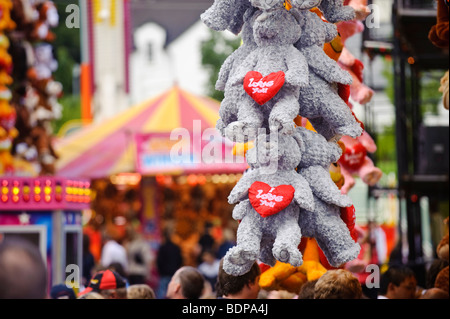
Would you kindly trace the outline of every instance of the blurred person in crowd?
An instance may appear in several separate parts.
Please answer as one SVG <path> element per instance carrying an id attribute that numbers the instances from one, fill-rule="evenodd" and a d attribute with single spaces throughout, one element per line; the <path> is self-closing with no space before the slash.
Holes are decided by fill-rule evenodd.
<path id="1" fill-rule="evenodd" d="M 205 250 L 202 255 L 202 263 L 197 267 L 200 272 L 211 285 L 212 289 L 213 287 L 213 290 L 216 284 L 219 270 L 220 260 L 218 260 L 215 256 L 214 252 L 211 250 Z"/>
<path id="2" fill-rule="evenodd" d="M 449 299 L 449 294 L 445 291 L 443 289 L 437 288 L 431 288 L 423 290 L 421 296 L 417 299 Z"/>
<path id="3" fill-rule="evenodd" d="M 107 267 L 100 270 L 104 270 L 108 269 L 113 271 L 119 274 L 125 281 L 128 286 L 128 275 L 126 271 L 124 269 L 122 264 L 118 262 L 113 262 Z"/>
<path id="4" fill-rule="evenodd" d="M 166 297 L 169 299 L 199 299 L 203 294 L 205 286 L 205 280 L 202 274 L 195 268 L 191 266 L 184 266 L 176 271 L 168 285 Z"/>
<path id="5" fill-rule="evenodd" d="M 77 299 L 105 299 L 101 294 L 91 291 L 93 292 L 86 293 L 78 296 Z"/>
<path id="6" fill-rule="evenodd" d="M 128 278 L 130 285 L 137 284 L 145 284 L 149 276 L 151 269 L 151 264 L 153 260 L 153 256 L 150 247 L 146 241 L 142 237 L 139 233 L 132 228 L 131 227 L 128 231 L 129 242 L 125 246 L 127 252 L 128 264 Z"/>
<path id="7" fill-rule="evenodd" d="M 225 256 L 228 250 L 236 245 L 236 242 L 234 233 L 232 229 L 230 228 L 225 228 L 223 231 L 223 241 L 218 248 L 216 256 L 219 260 Z"/>
<path id="8" fill-rule="evenodd" d="M 268 294 L 266 298 L 267 299 L 297 299 L 298 297 L 296 294 L 285 290 L 271 290 Z"/>
<path id="9" fill-rule="evenodd" d="M 112 264 L 116 262 L 121 264 L 125 272 L 128 270 L 128 262 L 126 250 L 120 243 L 107 233 L 104 233 L 104 240 L 105 242 L 102 248 L 100 262 L 103 267 L 107 267 Z"/>
<path id="10" fill-rule="evenodd" d="M 391 265 L 386 272 L 381 275 L 380 282 L 380 287 L 378 297 L 378 299 L 415 299 L 416 297 L 417 282 L 414 271 L 408 267 L 401 265 Z"/>
<path id="11" fill-rule="evenodd" d="M 212 225 L 210 222 L 206 222 L 204 227 L 204 231 L 200 238 L 199 239 L 198 243 L 201 249 L 199 257 L 201 258 L 202 255 L 204 251 L 212 251 L 217 248 L 215 246 L 215 242 L 214 238 L 211 233 L 212 233 Z M 199 260 L 199 263 L 201 263 L 201 260 Z"/>
<path id="12" fill-rule="evenodd" d="M 65 284 L 57 284 L 52 287 L 50 293 L 50 298 L 53 299 L 77 299 L 75 291 L 71 288 L 69 287 Z"/>
<path id="13" fill-rule="evenodd" d="M 174 243 L 171 239 L 171 233 L 169 229 L 165 229 L 163 232 L 163 241 L 159 249 L 157 254 L 157 258 L 156 262 L 159 275 L 159 286 L 157 290 L 157 298 L 161 299 L 165 298 L 169 282 L 175 273 L 182 265 L 182 256 L 180 247 Z"/>
<path id="14" fill-rule="evenodd" d="M 298 299 L 314 299 L 314 289 L 316 282 L 317 284 L 317 279 L 315 280 L 311 280 L 304 283 L 301 287 L 298 295 Z"/>
<path id="15" fill-rule="evenodd" d="M 149 285 L 145 284 L 132 284 L 134 285 L 130 285 L 127 289 L 127 293 L 128 299 L 157 299 L 153 290 Z"/>
<path id="16" fill-rule="evenodd" d="M 361 285 L 359 281 L 350 271 L 343 269 L 333 269 L 329 270 L 318 279 L 314 287 L 314 299 L 361 299 L 362 295 L 362 289 Z"/>
<path id="17" fill-rule="evenodd" d="M 79 296 L 89 293 L 94 292 L 99 293 L 105 299 L 127 299 L 127 292 L 126 283 L 125 279 L 116 272 L 112 270 L 108 269 L 101 271 L 97 272 L 91 279 L 89 284 L 87 288 L 82 291 Z"/>
<path id="18" fill-rule="evenodd" d="M 83 286 L 87 286 L 91 277 L 92 277 L 94 268 L 96 264 L 95 259 L 93 255 L 90 250 L 90 238 L 87 234 L 83 234 L 83 255 L 82 282 Z"/>
<path id="19" fill-rule="evenodd" d="M 226 273 L 223 269 L 223 257 L 220 262 L 217 284 L 216 285 L 216 294 L 219 299 L 257 299 L 260 288 L 259 281 L 261 273 L 261 270 L 256 261 L 252 266 L 250 271 L 240 276 L 233 276 Z"/>
<path id="20" fill-rule="evenodd" d="M 0 299 L 44 299 L 48 297 L 47 292 L 47 271 L 46 266 L 38 248 L 30 242 L 19 238 L 13 238 L 9 239 L 4 239 L 0 244 Z"/>
<path id="21" fill-rule="evenodd" d="M 446 261 L 441 259 L 435 259 L 431 264 L 428 269 L 426 273 L 425 287 L 426 289 L 433 288 L 435 284 L 436 278 L 440 271 L 449 265 L 450 264 Z"/>

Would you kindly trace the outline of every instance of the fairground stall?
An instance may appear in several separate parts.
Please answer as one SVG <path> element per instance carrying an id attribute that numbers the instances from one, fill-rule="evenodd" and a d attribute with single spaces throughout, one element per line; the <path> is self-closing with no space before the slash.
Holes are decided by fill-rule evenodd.
<path id="1" fill-rule="evenodd" d="M 89 208 L 90 204 L 90 180 L 76 179 L 69 179 L 58 177 L 0 177 L 1 196 L 0 201 L 0 240 L 12 237 L 20 237 L 30 241 L 38 247 L 43 258 L 47 263 L 49 287 L 65 282 L 70 275 L 70 282 L 79 286 L 82 263 L 82 210 Z"/>

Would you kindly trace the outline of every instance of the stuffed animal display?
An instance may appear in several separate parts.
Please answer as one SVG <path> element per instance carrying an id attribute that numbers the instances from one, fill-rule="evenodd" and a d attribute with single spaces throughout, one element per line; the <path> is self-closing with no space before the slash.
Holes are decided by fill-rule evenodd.
<path id="1" fill-rule="evenodd" d="M 446 233 L 441 240 L 436 248 L 436 252 L 439 259 L 449 262 L 449 216 L 443 221 L 446 226 Z M 434 287 L 442 289 L 448 293 L 449 293 L 449 266 L 444 267 L 437 275 L 435 282 Z"/>
<path id="2" fill-rule="evenodd" d="M 10 153 L 18 161 L 28 162 L 33 167 L 32 171 L 39 175 L 53 175 L 55 171 L 54 166 L 57 156 L 53 149 L 51 141 L 52 137 L 50 122 L 62 116 L 62 107 L 57 101 L 62 95 L 62 85 L 53 79 L 53 72 L 57 70 L 58 64 L 54 56 L 52 42 L 56 36 L 50 30 L 58 25 L 59 17 L 55 4 L 51 1 L 14 0 L 5 2 L 13 5 L 8 7 L 4 5 L 5 1 L 0 1 L 0 5 L 3 10 L 1 26 L 6 25 L 10 27 L 5 34 L 6 40 L 0 36 L 0 79 L 8 80 L 0 84 L 10 86 L 9 101 L 14 110 L 16 134 L 11 144 Z M 3 52 L 5 46 L 10 46 L 9 51 L 11 55 L 8 61 Z M 9 60 L 10 66 L 4 71 L 3 67 Z M 5 77 L 5 72 L 10 78 Z M 10 9 L 7 13 L 5 8 Z"/>
<path id="3" fill-rule="evenodd" d="M 347 85 L 339 83 L 339 95 L 352 110 L 353 106 L 350 100 L 363 105 L 368 103 L 373 99 L 374 92 L 371 88 L 364 84 L 363 72 L 364 68 L 364 64 L 351 53 L 345 46 L 346 40 L 356 34 L 363 32 L 364 26 L 361 21 L 365 19 L 369 12 L 367 5 L 367 0 L 345 0 L 344 4 L 348 5 L 354 8 L 356 13 L 356 18 L 349 21 L 344 21 L 337 23 L 337 27 L 339 34 L 329 45 L 325 47 L 325 51 L 328 56 L 338 62 L 341 68 L 347 71 L 351 74 L 353 81 L 351 85 Z M 359 177 L 362 181 L 368 185 L 373 186 L 380 180 L 383 174 L 381 170 L 375 166 L 368 154 L 376 152 L 377 147 L 372 137 L 365 130 L 362 135 L 353 140 L 348 136 L 344 136 L 339 140 L 345 144 L 345 150 L 339 162 L 342 174 L 345 178 L 345 182 L 341 189 L 342 194 L 346 194 L 352 189 L 355 184 L 355 176 Z M 340 49 L 336 52 L 335 48 Z"/>
<path id="4" fill-rule="evenodd" d="M 428 37 L 432 44 L 437 47 L 448 52 L 449 46 L 449 2 L 445 0 L 437 0 L 437 11 L 436 24 L 432 26 L 429 32 Z M 445 109 L 449 110 L 449 71 L 447 71 L 441 79 L 441 85 L 438 91 L 443 94 L 442 99 L 443 104 Z"/>
<path id="5" fill-rule="evenodd" d="M 313 238 L 324 253 L 331 265 L 337 267 L 356 258 L 361 248 L 353 239 L 346 223 L 341 217 L 341 210 L 352 207 L 352 200 L 340 191 L 331 178 L 329 168 L 332 163 L 336 163 L 342 155 L 344 149 L 336 142 L 343 136 L 358 138 L 363 132 L 363 127 L 339 93 L 339 85 L 349 85 L 353 82 L 352 76 L 324 52 L 324 45 L 337 37 L 336 22 L 353 19 L 355 15 L 354 8 L 344 5 L 342 0 L 305 1 L 299 0 L 217 0 L 200 18 L 211 29 L 219 31 L 228 30 L 236 34 L 242 32 L 243 44 L 224 62 L 215 88 L 225 91 L 219 113 L 220 117 L 216 127 L 223 135 L 233 141 L 243 143 L 254 142 L 254 147 L 247 150 L 246 156 L 249 167 L 228 196 L 229 204 L 236 204 L 233 211 L 233 218 L 239 221 L 236 246 L 232 247 L 224 257 L 223 269 L 229 274 L 235 276 L 246 274 L 256 259 L 271 267 L 281 263 L 299 268 L 304 262 L 302 254 L 298 247 L 302 236 Z M 307 119 L 313 124 L 316 133 L 297 125 L 295 119 L 299 116 Z M 319 8 L 328 22 L 309 11 L 315 7 Z"/>
<path id="6" fill-rule="evenodd" d="M 8 51 L 10 47 L 10 41 L 6 34 L 15 29 L 16 25 L 14 21 L 11 18 L 12 1 L 0 1 L 0 175 L 12 175 L 14 172 L 13 158 L 11 153 L 13 141 L 18 134 L 15 124 L 17 115 L 15 109 L 11 104 L 12 94 L 8 86 L 12 84 L 13 80 L 11 76 L 13 65 L 12 58 Z"/>

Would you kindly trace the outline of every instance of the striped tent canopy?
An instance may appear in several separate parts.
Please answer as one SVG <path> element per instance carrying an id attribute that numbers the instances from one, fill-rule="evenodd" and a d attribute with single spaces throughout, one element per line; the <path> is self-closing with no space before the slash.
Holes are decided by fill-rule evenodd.
<path id="1" fill-rule="evenodd" d="M 214 128 L 219 116 L 218 114 L 220 103 L 210 98 L 194 95 L 176 86 L 166 92 L 131 108 L 119 114 L 104 122 L 91 124 L 55 142 L 55 149 L 60 157 L 57 162 L 57 175 L 72 178 L 100 178 L 119 173 L 130 172 L 136 172 L 136 135 L 150 133 L 169 133 L 176 128 L 184 128 L 192 132 L 195 119 L 200 121 L 202 130 L 209 128 Z M 245 170 L 246 165 L 235 165 L 234 169 L 238 172 Z M 220 173 L 220 166 L 224 167 L 225 163 L 218 165 L 217 169 Z M 229 169 L 225 169 L 226 173 L 231 173 Z M 232 143 L 224 139 L 224 143 Z"/>

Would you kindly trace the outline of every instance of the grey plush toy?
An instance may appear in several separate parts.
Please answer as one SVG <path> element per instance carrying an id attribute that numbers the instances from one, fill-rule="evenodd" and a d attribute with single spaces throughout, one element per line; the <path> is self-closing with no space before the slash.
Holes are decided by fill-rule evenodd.
<path id="1" fill-rule="evenodd" d="M 352 84 L 352 78 L 350 74 L 339 66 L 337 62 L 328 57 L 323 49 L 324 44 L 331 41 L 337 34 L 337 30 L 335 25 L 323 21 L 314 13 L 307 10 L 303 10 L 293 7 L 291 10 L 298 20 L 302 21 L 303 26 L 301 36 L 299 40 L 295 45 L 307 60 L 309 68 L 309 83 L 308 87 L 300 88 L 299 102 L 300 106 L 299 115 L 308 119 L 313 124 L 314 128 L 328 140 L 334 139 L 338 140 L 343 135 L 347 135 L 355 138 L 361 135 L 363 130 L 360 125 L 356 120 L 348 106 L 337 93 L 337 83 L 346 84 Z"/>
<path id="2" fill-rule="evenodd" d="M 247 171 L 233 189 L 228 199 L 231 205 L 241 201 L 234 209 L 233 218 L 241 221 L 237 233 L 237 245 L 229 250 L 224 258 L 223 268 L 228 274 L 236 276 L 246 273 L 257 258 L 267 264 L 272 265 L 278 260 L 299 267 L 302 263 L 302 257 L 298 247 L 302 236 L 298 221 L 300 207 L 314 212 L 312 192 L 302 175 L 296 173 L 295 168 L 300 161 L 302 156 L 298 142 L 293 136 L 279 135 L 279 142 L 272 140 L 267 142 L 267 134 L 259 134 L 256 142 L 256 146 L 247 152 L 247 158 L 251 169 Z"/>
<path id="3" fill-rule="evenodd" d="M 328 142 L 322 135 L 302 127 L 297 127 L 295 133 L 297 140 L 303 141 L 300 145 L 302 153 L 302 157 L 297 170 L 308 182 L 314 194 L 321 199 L 328 203 L 337 205 L 343 207 L 348 207 L 352 205 L 352 201 L 347 195 L 341 194 L 340 190 L 332 180 L 329 171 L 329 167 L 332 163 L 336 163 L 340 158 L 342 154 L 342 149 L 336 142 Z"/>
<path id="4" fill-rule="evenodd" d="M 355 138 L 361 135 L 363 130 L 360 124 L 353 115 L 349 107 L 338 94 L 337 83 L 329 83 L 313 72 L 309 72 L 309 86 L 300 89 L 299 102 L 301 106 L 299 115 L 308 119 L 314 127 L 316 131 L 322 135 L 328 140 L 338 140 L 344 135 Z"/>
<path id="5" fill-rule="evenodd" d="M 228 80 L 235 74 L 238 67 L 245 59 L 249 54 L 257 48 L 253 35 L 253 24 L 258 15 L 263 12 L 252 7 L 246 11 L 244 18 L 245 22 L 241 34 L 243 44 L 226 59 L 221 68 L 219 74 L 218 79 L 215 86 L 217 90 L 225 92 L 219 111 L 219 119 L 216 124 L 216 128 L 225 136 L 225 128 L 232 122 L 237 120 L 239 102 L 244 99 L 245 99 L 247 94 L 244 89 L 242 83 L 232 85 L 231 81 Z"/>
<path id="6" fill-rule="evenodd" d="M 204 12 L 201 16 L 201 20 L 210 28 L 216 31 L 221 31 L 228 30 L 237 35 L 241 32 L 242 27 L 244 23 L 244 15 L 247 9 L 251 7 L 249 0 L 215 0 L 212 6 Z"/>
<path id="7" fill-rule="evenodd" d="M 352 200 L 346 195 L 341 194 L 339 189 L 331 179 L 329 172 L 329 164 L 337 162 L 342 153 L 342 149 L 335 143 L 326 141 L 324 137 L 317 133 L 308 130 L 302 127 L 298 127 L 296 133 L 297 139 L 303 142 L 302 158 L 298 168 L 298 173 L 307 180 L 313 193 L 314 199 L 314 210 L 304 209 L 300 209 L 299 223 L 303 236 L 316 238 L 317 242 L 332 266 L 337 267 L 356 258 L 360 251 L 360 245 L 354 242 L 346 225 L 340 217 L 340 207 L 348 207 L 352 206 Z"/>
<path id="8" fill-rule="evenodd" d="M 350 6 L 343 6 L 343 0 L 322 0 L 318 7 L 323 13 L 328 22 L 335 23 L 342 21 L 348 21 L 354 19 L 356 14 L 354 9 Z"/>
<path id="9" fill-rule="evenodd" d="M 336 205 L 327 203 L 314 195 L 314 200 L 315 210 L 309 210 L 301 209 L 298 221 L 299 225 L 302 230 L 302 236 L 315 238 L 318 244 L 331 266 L 335 267 L 339 267 L 348 262 L 357 258 L 360 252 L 361 246 L 351 238 L 349 229 L 341 218 L 340 207 Z"/>
<path id="10" fill-rule="evenodd" d="M 254 39 L 258 47 L 241 63 L 236 73 L 231 80 L 233 85 L 242 84 L 248 95 L 240 103 L 237 116 L 238 120 L 229 124 L 225 131 L 227 137 L 231 140 L 241 142 L 246 142 L 250 136 L 256 136 L 258 128 L 262 127 L 266 119 L 271 131 L 283 134 L 292 134 L 295 126 L 293 121 L 298 114 L 299 108 L 298 100 L 299 96 L 299 88 L 308 86 L 308 67 L 306 59 L 294 45 L 299 39 L 301 34 L 301 26 L 292 13 L 284 9 L 282 2 L 280 5 L 268 10 L 264 10 L 256 19 L 253 25 L 254 33 Z"/>
<path id="11" fill-rule="evenodd" d="M 324 44 L 333 40 L 338 34 L 337 28 L 335 24 L 328 23 L 324 21 L 316 14 L 308 10 L 300 10 L 294 6 L 291 11 L 302 24 L 302 30 L 300 39 L 295 45 L 306 58 L 311 72 L 312 72 L 321 77 L 328 82 L 333 83 L 352 84 L 352 76 L 346 71 L 341 68 L 336 61 L 330 58 L 324 51 Z"/>

